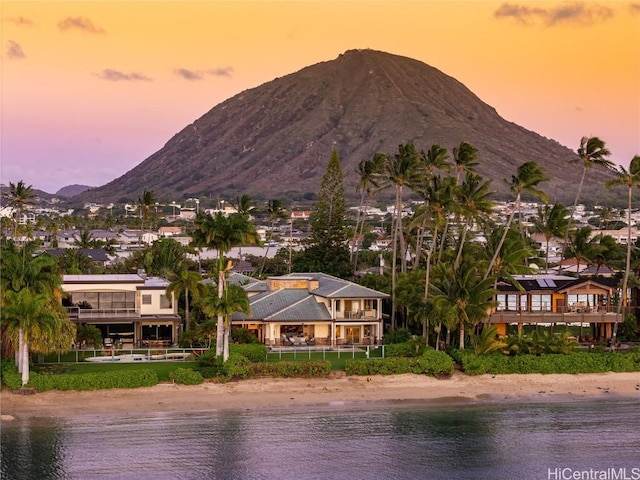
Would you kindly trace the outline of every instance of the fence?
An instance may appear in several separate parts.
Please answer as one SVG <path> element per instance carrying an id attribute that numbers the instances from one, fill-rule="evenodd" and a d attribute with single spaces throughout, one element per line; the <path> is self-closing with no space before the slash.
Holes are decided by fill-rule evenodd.
<path id="1" fill-rule="evenodd" d="M 86 360 L 90 358 L 100 359 L 105 362 L 120 360 L 125 356 L 133 356 L 137 357 L 128 361 L 191 361 L 200 354 L 204 353 L 208 349 L 202 348 L 147 348 L 127 349 L 105 348 L 107 349 L 93 350 L 85 349 L 73 350 L 63 353 L 44 355 L 38 355 L 38 363 L 79 363 L 93 360 Z"/>
<path id="2" fill-rule="evenodd" d="M 337 346 L 333 347 L 325 346 L 306 346 L 281 347 L 275 346 L 270 348 L 267 353 L 267 358 L 276 356 L 280 359 L 296 359 L 305 357 L 310 360 L 312 359 L 320 359 L 325 360 L 329 357 L 338 359 L 345 358 L 384 358 L 385 345 L 375 346 L 360 346 L 352 345 L 350 346 Z"/>

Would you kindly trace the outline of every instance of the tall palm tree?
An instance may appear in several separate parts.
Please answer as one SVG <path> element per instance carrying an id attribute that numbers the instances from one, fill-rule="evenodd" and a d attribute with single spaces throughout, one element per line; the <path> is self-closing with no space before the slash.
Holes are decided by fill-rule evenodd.
<path id="1" fill-rule="evenodd" d="M 356 246 L 356 239 L 363 234 L 364 225 L 366 218 L 366 211 L 375 188 L 379 187 L 379 177 L 385 156 L 377 153 L 370 159 L 366 159 L 359 162 L 356 171 L 358 178 L 358 182 L 355 190 L 361 194 L 360 205 L 358 209 L 352 245 Z M 354 251 L 353 247 L 350 251 L 354 272 L 357 270 L 358 256 L 359 248 Z"/>
<path id="2" fill-rule="evenodd" d="M 460 183 L 461 176 L 463 172 L 470 173 L 475 173 L 475 168 L 478 164 L 477 159 L 477 149 L 463 140 L 458 147 L 453 147 L 453 153 L 454 167 L 456 174 L 456 184 Z"/>
<path id="3" fill-rule="evenodd" d="M 543 234 L 546 243 L 545 256 L 545 272 L 548 272 L 549 256 L 549 245 L 551 238 L 555 237 L 560 238 L 564 237 L 569 225 L 569 211 L 563 204 L 557 203 L 552 206 L 546 204 L 542 207 L 538 206 L 537 215 L 533 220 L 533 224 L 535 231 Z"/>
<path id="4" fill-rule="evenodd" d="M 62 279 L 58 272 L 55 258 L 49 255 L 34 255 L 39 245 L 37 241 L 31 241 L 19 248 L 11 241 L 2 245 L 0 257 L 0 319 L 2 323 L 3 329 L 11 329 L 14 334 L 7 337 L 12 341 L 16 356 L 16 364 L 20 373 L 24 373 L 24 368 L 28 369 L 28 351 L 24 352 L 30 338 L 42 342 L 33 332 L 26 338 L 24 327 L 29 327 L 34 318 L 21 319 L 21 315 L 32 315 L 34 311 L 40 312 L 43 301 L 47 301 L 46 310 L 60 320 L 64 317 L 59 300 L 61 293 L 60 287 Z M 56 335 L 61 332 L 56 330 L 50 334 Z"/>
<path id="5" fill-rule="evenodd" d="M 612 336 L 612 349 L 614 349 L 617 335 L 618 320 L 621 313 L 623 305 L 627 303 L 627 291 L 631 267 L 631 217 L 632 195 L 633 187 L 640 185 L 640 155 L 636 155 L 632 159 L 628 170 L 621 166 L 618 167 L 616 179 L 608 183 L 607 186 L 620 185 L 625 185 L 627 188 L 627 246 L 625 272 L 623 279 L 622 292 L 622 298 L 618 306 L 616 319 Z"/>
<path id="6" fill-rule="evenodd" d="M 185 302 L 185 330 L 189 330 L 191 328 L 190 321 L 190 297 L 192 296 L 195 301 L 199 299 L 201 295 L 203 287 L 201 282 L 202 278 L 198 272 L 192 271 L 185 268 L 180 271 L 173 274 L 169 284 L 166 289 L 167 298 L 174 294 L 176 301 L 184 292 Z"/>
<path id="7" fill-rule="evenodd" d="M 28 186 L 21 180 L 15 184 L 9 181 L 9 190 L 3 194 L 4 197 L 7 201 L 8 205 L 14 209 L 14 240 L 17 236 L 18 225 L 19 219 L 28 205 L 29 206 L 35 205 L 35 196 L 31 185 Z"/>
<path id="8" fill-rule="evenodd" d="M 454 265 L 454 269 L 459 266 L 462 258 L 462 253 L 468 229 L 472 227 L 473 222 L 481 222 L 487 220 L 493 209 L 493 203 L 490 199 L 492 193 L 489 189 L 490 181 L 484 181 L 480 175 L 468 172 L 465 177 L 459 188 L 456 203 L 459 208 L 460 214 L 464 219 L 462 230 L 459 240 L 458 251 Z"/>
<path id="9" fill-rule="evenodd" d="M 206 247 L 216 249 L 218 253 L 218 274 L 217 287 L 218 297 L 222 298 L 226 289 L 226 273 L 232 266 L 225 263 L 225 255 L 235 246 L 243 244 L 260 245 L 260 237 L 246 215 L 234 214 L 226 217 L 220 212 L 213 216 L 203 212 L 196 217 L 195 224 L 196 228 L 192 238 L 193 245 L 199 248 Z M 223 361 L 228 360 L 228 353 L 225 356 L 224 352 L 228 352 L 228 332 L 225 333 L 224 317 L 220 313 L 218 317 L 216 347 L 216 356 L 223 355 Z"/>
<path id="10" fill-rule="evenodd" d="M 571 213 L 573 219 L 580 197 L 587 171 L 596 166 L 608 169 L 614 169 L 614 163 L 607 159 L 611 152 L 607 149 L 604 141 L 597 137 L 589 137 L 583 136 L 580 141 L 580 144 L 576 152 L 577 157 L 569 160 L 570 164 L 582 164 L 582 174 Z M 567 243 L 569 229 L 565 233 L 563 250 Z M 563 258 L 565 258 L 563 251 Z"/>
<path id="11" fill-rule="evenodd" d="M 431 277 L 431 265 L 435 263 L 433 258 L 437 242 L 439 230 L 439 226 L 446 223 L 446 213 L 448 208 L 453 200 L 456 188 L 453 177 L 436 175 L 432 175 L 427 182 L 418 191 L 424 201 L 422 212 L 416 211 L 416 220 L 421 222 L 426 228 L 426 219 L 431 218 L 433 223 L 432 238 L 426 258 L 425 284 L 424 295 L 424 304 L 429 303 L 429 293 Z M 423 336 L 428 344 L 428 336 L 429 320 L 427 316 L 426 320 L 423 324 Z"/>
<path id="12" fill-rule="evenodd" d="M 433 144 L 427 152 L 421 152 L 420 159 L 422 163 L 421 168 L 423 176 L 412 189 L 419 191 L 430 182 L 431 178 L 437 173 L 435 171 L 450 172 L 451 166 L 448 161 L 448 154 L 447 149 L 437 144 Z M 422 251 L 426 229 L 427 216 L 423 216 L 423 221 L 421 226 L 418 230 L 418 235 L 416 241 L 415 255 L 413 268 L 416 268 L 422 255 Z M 426 204 L 426 210 L 428 210 L 428 199 L 425 199 Z"/>
<path id="13" fill-rule="evenodd" d="M 10 290 L 3 295 L 2 310 L 3 319 L 6 323 L 8 336 L 21 345 L 20 360 L 23 387 L 29 380 L 29 345 L 45 338 L 55 336 L 60 327 L 61 320 L 56 311 L 51 309 L 51 299 L 48 295 L 35 293 L 28 289 L 23 289 L 17 292 Z"/>
<path id="14" fill-rule="evenodd" d="M 254 204 L 251 196 L 247 194 L 243 194 L 242 196 L 236 198 L 236 202 L 233 205 L 239 215 L 244 215 L 248 218 L 251 218 L 251 214 L 256 208 Z M 242 245 L 239 245 L 239 258 L 242 259 Z"/>
<path id="15" fill-rule="evenodd" d="M 535 162 L 524 162 L 517 169 L 516 175 L 513 175 L 510 182 L 507 182 L 510 186 L 511 193 L 515 196 L 515 207 L 511 212 L 506 226 L 500 241 L 488 266 L 483 278 L 488 277 L 498 256 L 512 223 L 516 211 L 520 211 L 521 196 L 524 191 L 542 199 L 547 204 L 547 195 L 536 187 L 541 183 L 548 180 L 542 168 Z"/>
<path id="16" fill-rule="evenodd" d="M 405 186 L 412 187 L 418 178 L 419 158 L 419 154 L 412 143 L 408 143 L 405 145 L 399 145 L 397 154 L 384 157 L 384 167 L 380 184 L 380 188 L 384 188 L 392 186 L 395 188 L 394 221 L 392 247 L 392 305 L 395 305 L 398 251 L 404 252 L 402 212 L 403 208 L 403 190 Z M 396 329 L 396 309 L 392 307 L 391 324 L 392 329 Z M 406 258 L 401 257 L 402 271 L 406 270 Z"/>
<path id="17" fill-rule="evenodd" d="M 224 326 L 222 334 L 224 336 L 223 345 L 223 360 L 226 361 L 229 355 L 230 317 L 235 313 L 242 312 L 240 313 L 250 314 L 250 305 L 248 297 L 243 288 L 234 284 L 228 284 L 221 296 L 212 286 L 208 286 L 200 300 L 200 306 L 204 313 L 211 317 L 217 317 L 219 322 L 223 322 Z M 217 335 L 221 334 L 220 329 L 217 327 Z"/>

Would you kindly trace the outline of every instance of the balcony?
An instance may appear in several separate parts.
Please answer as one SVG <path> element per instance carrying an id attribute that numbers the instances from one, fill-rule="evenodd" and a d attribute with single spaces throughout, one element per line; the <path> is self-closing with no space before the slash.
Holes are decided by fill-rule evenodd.
<path id="1" fill-rule="evenodd" d="M 336 312 L 336 320 L 371 320 L 375 321 L 378 320 L 377 313 L 376 309 L 364 309 L 366 310 L 348 311 L 342 311 Z"/>
<path id="2" fill-rule="evenodd" d="M 110 320 L 133 319 L 140 318 L 141 316 L 137 308 L 121 308 L 99 309 L 88 309 L 76 307 L 68 307 L 67 309 L 70 319 L 80 322 L 84 322 L 94 320 Z"/>
<path id="3" fill-rule="evenodd" d="M 489 323 L 496 324 L 517 324 L 521 323 L 532 324 L 542 323 L 546 324 L 551 323 L 609 323 L 622 322 L 625 314 L 631 311 L 632 307 L 626 307 L 621 315 L 617 316 L 617 306 L 591 306 L 580 304 L 574 304 L 568 307 L 562 307 L 558 309 L 560 311 L 528 311 L 524 310 L 516 311 L 503 310 L 494 312 L 489 316 Z"/>

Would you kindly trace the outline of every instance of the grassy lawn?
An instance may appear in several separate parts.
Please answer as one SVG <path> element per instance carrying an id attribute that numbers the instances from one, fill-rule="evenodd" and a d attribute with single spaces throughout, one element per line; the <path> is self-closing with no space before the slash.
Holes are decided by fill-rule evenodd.
<path id="1" fill-rule="evenodd" d="M 55 364 L 41 365 L 37 367 L 37 371 L 57 374 L 70 373 L 78 374 L 116 371 L 139 370 L 154 370 L 161 382 L 169 380 L 169 372 L 179 368 L 193 368 L 197 367 L 197 362 L 179 361 L 172 361 L 170 362 L 154 362 L 132 363 L 97 363 Z"/>
<path id="2" fill-rule="evenodd" d="M 334 352 L 336 351 L 302 351 L 290 352 L 272 352 L 267 355 L 267 362 L 290 361 L 326 360 L 331 362 L 332 366 L 332 370 L 344 371 L 346 360 L 354 358 L 361 359 L 366 358 L 366 352 L 355 352 L 355 354 L 350 351 Z M 370 349 L 370 358 L 380 358 L 382 353 L 382 349 Z"/>

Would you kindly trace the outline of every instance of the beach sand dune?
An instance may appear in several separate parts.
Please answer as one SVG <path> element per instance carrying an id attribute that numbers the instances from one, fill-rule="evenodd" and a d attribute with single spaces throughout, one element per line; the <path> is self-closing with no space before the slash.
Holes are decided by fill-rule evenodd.
<path id="1" fill-rule="evenodd" d="M 254 409 L 284 406 L 348 404 L 383 402 L 429 402 L 443 404 L 458 402 L 530 402 L 563 401 L 625 397 L 640 399 L 640 373 L 620 373 L 564 375 L 559 374 L 495 375 L 468 376 L 458 372 L 446 380 L 411 374 L 363 377 L 334 374 L 327 378 L 302 379 L 266 378 L 247 380 L 223 384 L 209 382 L 195 386 L 167 384 L 135 389 L 116 389 L 76 392 L 51 391 L 29 395 L 16 395 L 5 389 L 0 394 L 0 411 L 3 420 L 24 417 L 67 417 L 91 414 L 128 414 L 148 412 L 179 412 L 233 409 Z"/>

